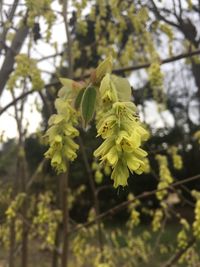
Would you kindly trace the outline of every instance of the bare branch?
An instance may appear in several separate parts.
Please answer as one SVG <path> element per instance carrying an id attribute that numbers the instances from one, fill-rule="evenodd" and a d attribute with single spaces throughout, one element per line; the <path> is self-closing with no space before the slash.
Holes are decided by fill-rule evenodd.
<path id="1" fill-rule="evenodd" d="M 179 55 L 164 59 L 160 61 L 161 66 L 163 64 L 165 64 L 170 63 L 175 61 L 180 60 L 184 58 L 188 58 L 200 54 L 200 49 L 191 52 L 180 54 Z M 113 70 L 113 73 L 120 73 L 128 71 L 132 71 L 141 69 L 148 68 L 151 64 L 150 62 L 144 64 L 127 67 L 117 69 Z M 15 104 L 15 102 L 20 100 L 30 94 L 37 91 L 31 90 L 30 90 L 18 97 L 16 97 L 15 101 L 13 101 L 8 104 L 4 107 L 0 109 L 0 115 L 13 105 Z M 45 88 L 48 88 L 52 86 L 56 86 L 60 84 L 60 82 L 59 81 L 55 81 L 45 85 Z M 82 79 L 85 79 L 90 77 L 90 75 L 88 74 L 81 77 Z M 80 80 L 80 79 L 80 77 L 75 77 L 75 80 Z"/>
<path id="2" fill-rule="evenodd" d="M 0 115 L 2 115 L 6 110 L 14 105 L 20 100 L 24 98 L 30 94 L 34 93 L 35 91 L 36 90 L 32 90 L 28 91 L 22 94 L 18 97 L 17 97 L 12 101 L 4 107 L 0 109 Z"/>
<path id="3" fill-rule="evenodd" d="M 195 243 L 196 239 L 193 237 L 188 243 L 186 247 L 180 250 L 174 255 L 170 258 L 168 262 L 161 267 L 170 267 L 174 266 L 185 252 Z"/>
<path id="4" fill-rule="evenodd" d="M 62 210 L 63 222 L 62 220 L 63 228 L 63 238 L 64 236 L 62 248 L 61 262 L 61 266 L 63 267 L 67 267 L 69 262 L 68 253 L 69 255 L 69 238 L 67 232 L 68 234 L 69 222 L 69 215 L 68 198 L 69 176 L 68 178 L 69 172 L 69 161 L 68 164 L 68 171 L 62 175 L 61 174 L 62 190 Z M 63 6 L 62 13 L 63 16 L 66 35 L 67 41 L 68 63 L 68 67 L 69 71 L 68 74 L 69 78 L 73 78 L 73 65 L 71 49 L 71 38 L 69 30 L 68 17 L 68 0 L 63 0 L 62 2 Z"/>
<path id="5" fill-rule="evenodd" d="M 153 6 L 153 10 L 155 14 L 158 19 L 162 19 L 164 21 L 168 24 L 174 27 L 179 28 L 179 25 L 174 22 L 171 22 L 173 21 L 167 19 L 165 16 L 161 15 L 160 11 L 156 5 L 154 1 L 155 0 L 150 0 Z"/>
<path id="6" fill-rule="evenodd" d="M 65 28 L 67 40 L 67 49 L 68 65 L 69 71 L 68 75 L 70 79 L 71 78 L 73 77 L 73 63 L 72 50 L 71 52 L 72 46 L 72 42 L 70 33 L 69 29 L 68 18 L 68 11 L 67 13 L 68 7 L 68 2 L 67 0 L 63 0 L 63 15 Z"/>
<path id="7" fill-rule="evenodd" d="M 151 196 L 157 193 L 158 192 L 166 190 L 170 188 L 171 186 L 176 187 L 180 186 L 180 185 L 188 183 L 195 180 L 200 179 L 200 174 L 193 176 L 182 180 L 174 183 L 161 189 L 156 189 L 151 191 L 145 192 L 137 196 L 131 200 L 129 200 L 125 201 L 118 205 L 102 213 L 93 220 L 85 223 L 75 228 L 67 234 L 71 234 L 85 227 L 88 227 L 94 224 L 99 220 L 105 219 L 107 217 L 116 213 L 120 211 L 129 205 L 137 200 L 143 199 Z"/>
<path id="8" fill-rule="evenodd" d="M 39 62 L 44 61 L 49 59 L 54 58 L 58 56 L 62 56 L 64 53 L 65 52 L 61 52 L 57 53 L 50 55 L 42 57 L 36 61 Z"/>
<path id="9" fill-rule="evenodd" d="M 7 22 L 12 22 L 14 15 L 18 5 L 19 0 L 14 0 L 14 2 L 11 6 L 11 8 L 9 14 L 7 18 Z M 4 45 L 6 38 L 7 33 L 10 28 L 11 27 L 5 26 L 4 26 L 2 34 L 0 36 L 0 54 L 1 52 L 1 51 L 4 46 Z"/>
<path id="10" fill-rule="evenodd" d="M 13 69 L 15 61 L 15 56 L 19 53 L 26 38 L 28 34 L 28 27 L 26 24 L 26 18 L 16 33 L 11 46 L 8 50 L 5 57 L 2 67 L 0 71 L 0 95 L 1 95 L 9 77 L 9 76 Z"/>
<path id="11" fill-rule="evenodd" d="M 179 55 L 164 59 L 160 61 L 161 66 L 162 65 L 165 64 L 179 60 L 197 55 L 199 55 L 200 53 L 200 49 L 196 50 L 191 52 L 179 54 Z M 125 71 L 130 71 L 142 69 L 150 67 L 151 63 L 150 61 L 149 63 L 147 63 L 139 65 L 127 67 L 122 68 L 114 70 L 112 71 L 115 73 L 119 73 Z"/>

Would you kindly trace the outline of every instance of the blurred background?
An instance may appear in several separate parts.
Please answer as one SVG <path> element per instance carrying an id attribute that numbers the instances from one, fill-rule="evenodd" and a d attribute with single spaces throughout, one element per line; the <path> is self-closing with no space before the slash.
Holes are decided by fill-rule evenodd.
<path id="1" fill-rule="evenodd" d="M 29 0 L 1 0 L 0 5 L 0 190 L 0 251 L 0 264 L 11 267 L 18 266 L 33 266 L 29 257 L 30 246 L 36 246 L 38 250 L 34 257 L 44 257 L 46 266 L 67 266 L 64 258 L 63 238 L 66 225 L 63 211 L 67 209 L 68 219 L 67 232 L 122 203 L 129 198 L 156 189 L 163 180 L 167 171 L 173 182 L 200 175 L 200 125 L 200 0 L 151 0 L 147 1 L 131 0 L 75 0 L 71 1 Z M 77 81 L 87 80 L 92 70 L 110 54 L 114 60 L 113 73 L 128 78 L 132 89 L 132 98 L 137 107 L 140 119 L 150 133 L 150 139 L 143 145 L 148 154 L 147 170 L 141 175 L 131 174 L 126 188 L 113 189 L 110 170 L 100 166 L 92 154 L 102 141 L 96 137 L 95 121 L 85 130 L 79 127 L 80 137 L 76 141 L 80 146 L 77 159 L 69 166 L 68 185 L 62 175 L 57 175 L 51 167 L 49 161 L 44 158 L 44 153 L 48 148 L 43 137 L 48 127 L 48 119 L 55 111 L 54 102 L 61 87 L 59 77 L 71 78 Z M 191 194 L 192 190 L 200 191 L 200 180 L 196 179 L 177 188 L 171 187 L 162 198 L 155 194 L 141 200 L 139 204 L 132 207 L 139 215 L 139 228 L 135 231 L 140 236 L 146 231 L 152 231 L 151 226 L 157 210 L 161 211 L 159 231 L 163 230 L 165 225 L 170 226 L 164 237 L 168 236 L 175 241 L 175 236 L 184 224 L 182 218 L 192 227 L 188 239 L 193 235 L 192 224 L 195 219 L 194 209 L 197 197 Z M 96 237 L 103 226 L 111 233 L 114 227 L 122 229 L 122 237 L 126 232 L 124 228 L 130 218 L 130 210 L 125 206 L 117 212 L 109 213 L 104 222 L 104 226 L 97 222 Z M 145 265 L 145 259 L 141 256 L 134 262 L 104 265 L 97 264 L 108 262 L 102 252 L 106 237 L 99 236 L 101 256 L 95 263 L 77 263 L 77 251 L 70 248 L 70 257 L 75 258 L 75 266 L 157 266 L 155 262 Z M 161 243 L 153 234 L 150 244 Z M 166 256 L 172 255 L 174 248 L 167 248 Z M 199 264 L 198 252 L 192 252 L 198 260 L 194 263 Z M 119 246 L 126 247 L 121 236 Z M 147 251 L 139 252 L 143 255 L 149 255 Z M 73 266 L 73 259 L 68 266 Z M 131 255 L 127 254 L 125 259 Z"/>

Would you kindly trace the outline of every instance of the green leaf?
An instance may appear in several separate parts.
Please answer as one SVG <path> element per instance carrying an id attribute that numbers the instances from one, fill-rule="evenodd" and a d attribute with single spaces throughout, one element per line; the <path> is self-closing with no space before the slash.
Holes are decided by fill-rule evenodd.
<path id="1" fill-rule="evenodd" d="M 74 104 L 75 109 L 79 109 L 79 108 L 81 104 L 82 99 L 84 91 L 85 91 L 85 88 L 81 89 L 76 98 Z"/>
<path id="2" fill-rule="evenodd" d="M 84 122 L 84 127 L 85 125 L 85 128 L 88 123 L 93 117 L 95 111 L 96 95 L 96 88 L 92 86 L 88 86 L 84 92 L 81 103 L 81 111 Z"/>
<path id="3" fill-rule="evenodd" d="M 115 75 L 111 75 L 111 79 L 113 82 L 117 91 L 117 93 L 119 100 L 124 102 L 132 100 L 131 99 L 131 87 L 127 79 L 125 78 L 119 77 Z"/>

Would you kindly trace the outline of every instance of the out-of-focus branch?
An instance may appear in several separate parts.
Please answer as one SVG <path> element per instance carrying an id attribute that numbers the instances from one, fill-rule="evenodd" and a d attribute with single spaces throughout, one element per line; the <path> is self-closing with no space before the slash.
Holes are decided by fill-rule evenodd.
<path id="1" fill-rule="evenodd" d="M 97 217 L 100 213 L 100 208 L 97 189 L 95 185 L 94 179 L 91 167 L 88 160 L 87 153 L 86 153 L 82 138 L 79 135 L 78 139 L 80 148 L 82 155 L 83 160 L 85 165 L 88 176 L 90 186 L 92 191 L 94 203 L 95 214 Z M 101 255 L 102 259 L 104 258 L 103 255 L 104 246 L 103 245 L 103 240 L 102 229 L 100 221 L 97 221 L 98 231 L 98 236 L 99 248 Z"/>
<path id="2" fill-rule="evenodd" d="M 62 267 L 68 267 L 69 257 L 68 258 L 69 246 L 69 238 L 68 234 L 69 230 L 68 231 L 69 225 L 69 213 L 68 200 L 69 176 L 68 178 L 69 172 L 69 161 L 68 164 L 67 173 L 65 173 L 59 178 L 61 178 L 62 186 L 62 210 L 63 222 L 62 220 L 63 228 L 63 243 L 62 247 L 61 264 Z M 71 50 L 71 45 L 72 45 L 68 21 L 68 0 L 63 0 L 62 3 L 62 14 L 63 16 L 66 35 L 67 43 L 67 48 L 68 68 L 69 72 L 68 73 L 68 77 L 71 78 L 73 77 L 73 62 Z"/>
<path id="3" fill-rule="evenodd" d="M 9 78 L 9 76 L 13 69 L 15 61 L 15 57 L 20 51 L 28 34 L 28 31 L 29 29 L 26 23 L 26 17 L 21 24 L 20 28 L 17 31 L 12 42 L 11 46 L 7 51 L 2 67 L 0 71 L 0 95 L 1 95 L 6 84 Z"/>
<path id="4" fill-rule="evenodd" d="M 186 53 L 183 53 L 172 57 L 161 60 L 160 62 L 161 66 L 162 64 L 166 64 L 179 60 L 186 58 L 189 58 L 196 55 L 200 55 L 200 49 Z M 144 64 L 127 67 L 117 69 L 113 70 L 113 73 L 120 73 L 128 71 L 132 71 L 142 69 L 147 68 L 152 64 L 149 62 Z M 0 109 L 0 115 L 13 105 L 15 104 L 15 102 L 20 100 L 30 94 L 37 91 L 31 90 L 30 90 L 16 98 L 14 101 L 12 101 L 4 107 Z M 60 84 L 60 82 L 59 81 L 55 81 L 45 85 L 45 88 L 48 88 L 52 86 L 56 86 Z M 81 77 L 82 78 L 89 78 L 90 75 L 88 74 Z M 80 79 L 80 77 L 76 77 L 73 79 L 77 80 L 81 80 Z"/>
<path id="5" fill-rule="evenodd" d="M 0 115 L 2 115 L 6 110 L 14 105 L 20 100 L 31 94 L 35 92 L 35 90 L 32 90 L 28 91 L 24 93 L 17 97 L 4 107 L 0 109 Z"/>
<path id="6" fill-rule="evenodd" d="M 70 32 L 69 28 L 68 17 L 68 2 L 67 0 L 63 0 L 63 16 L 65 28 L 67 40 L 67 50 L 68 66 L 69 71 L 68 74 L 69 78 L 72 78 L 73 76 L 73 63 L 72 46 L 72 41 Z"/>
<path id="7" fill-rule="evenodd" d="M 167 19 L 165 16 L 161 15 L 160 11 L 154 1 L 155 0 L 150 0 L 151 4 L 152 3 L 153 8 L 152 12 L 153 10 L 157 18 L 162 20 L 166 22 L 168 24 L 174 27 L 179 28 L 179 25 L 172 21 Z"/>
<path id="8" fill-rule="evenodd" d="M 62 56 L 64 53 L 65 52 L 61 52 L 57 53 L 50 55 L 42 57 L 36 61 L 39 62 L 44 61 L 49 59 L 54 58 L 58 56 Z"/>
<path id="9" fill-rule="evenodd" d="M 161 65 L 173 62 L 179 60 L 197 55 L 199 55 L 200 53 L 200 49 L 186 53 L 184 53 L 161 60 L 160 59 L 160 63 Z M 149 63 L 147 63 L 139 65 L 127 67 L 122 68 L 114 70 L 112 71 L 115 73 L 119 73 L 125 71 L 132 71 L 146 68 L 150 67 L 151 63 L 150 61 Z"/>
<path id="10" fill-rule="evenodd" d="M 6 23 L 8 23 L 12 22 L 14 15 L 18 5 L 19 0 L 14 0 L 13 5 L 12 3 L 10 11 L 7 17 Z M 4 26 L 2 33 L 0 36 L 0 55 L 1 53 L 2 48 L 4 48 L 4 45 L 6 38 L 7 33 L 10 28 L 10 26 L 2 25 L 3 26 Z M 3 5 L 2 8 L 3 10 Z"/>
<path id="11" fill-rule="evenodd" d="M 168 262 L 161 267 L 173 267 L 178 261 L 185 252 L 195 243 L 196 239 L 193 237 L 188 243 L 186 247 L 180 250 L 168 260 Z"/>
<path id="12" fill-rule="evenodd" d="M 113 215 L 125 208 L 129 205 L 137 200 L 140 200 L 151 196 L 159 192 L 169 189 L 171 186 L 176 187 L 180 186 L 180 185 L 188 183 L 195 180 L 200 179 L 200 174 L 193 176 L 174 183 L 161 189 L 156 189 L 151 191 L 145 192 L 144 192 L 141 194 L 140 194 L 131 200 L 129 200 L 125 201 L 118 205 L 102 213 L 94 219 L 90 221 L 78 226 L 68 233 L 69 234 L 71 234 L 83 228 L 88 227 L 94 224 L 99 220 L 105 219 L 106 218 L 111 215 Z"/>

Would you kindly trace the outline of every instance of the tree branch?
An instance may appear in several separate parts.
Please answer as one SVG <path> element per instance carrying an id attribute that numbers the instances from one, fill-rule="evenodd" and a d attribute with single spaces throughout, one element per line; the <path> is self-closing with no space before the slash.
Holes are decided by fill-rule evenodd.
<path id="1" fill-rule="evenodd" d="M 179 60 L 197 55 L 199 55 L 200 53 L 200 49 L 190 52 L 186 53 L 184 53 L 161 60 L 160 63 L 161 65 L 173 62 Z M 130 71 L 142 69 L 150 67 L 151 63 L 150 61 L 149 63 L 147 63 L 139 65 L 127 67 L 122 68 L 114 70 L 112 71 L 115 73 L 119 73 L 125 71 Z"/>
<path id="2" fill-rule="evenodd" d="M 73 76 L 73 58 L 71 48 L 72 50 L 72 42 L 70 33 L 69 29 L 68 18 L 68 2 L 67 0 L 63 0 L 63 16 L 65 28 L 67 40 L 67 51 L 68 65 L 69 71 L 68 75 L 71 79 Z"/>
<path id="3" fill-rule="evenodd" d="M 160 62 L 161 66 L 163 64 L 171 63 L 172 62 L 186 58 L 188 58 L 200 54 L 200 49 L 190 52 L 186 53 L 184 53 L 168 58 L 161 60 Z M 114 71 L 112 72 L 117 74 L 122 72 L 131 71 L 147 68 L 151 65 L 151 62 L 149 62 L 144 64 L 127 67 L 125 67 L 113 70 Z M 0 115 L 13 105 L 15 104 L 15 102 L 20 100 L 30 94 L 37 91 L 31 90 L 23 94 L 18 97 L 16 97 L 15 101 L 12 101 L 4 107 L 0 109 Z M 45 88 L 48 88 L 52 86 L 56 86 L 60 84 L 60 82 L 59 81 L 55 81 L 45 85 Z M 81 78 L 85 79 L 90 77 L 90 75 L 88 74 L 81 77 Z M 80 80 L 80 77 L 75 77 L 75 80 Z"/>
<path id="4" fill-rule="evenodd" d="M 195 243 L 196 239 L 193 237 L 188 243 L 186 247 L 180 250 L 174 255 L 170 258 L 168 262 L 161 267 L 171 267 L 175 265 L 173 264 L 176 264 L 183 254 Z"/>
<path id="5" fill-rule="evenodd" d="M 5 56 L 4 63 L 3 61 L 2 67 L 0 71 L 0 95 L 1 95 L 9 77 L 9 76 L 13 69 L 15 61 L 15 56 L 19 53 L 26 38 L 28 34 L 28 27 L 26 24 L 26 18 L 25 18 L 21 26 L 16 33 L 11 46 L 8 50 Z"/>
<path id="6" fill-rule="evenodd" d="M 71 234 L 85 227 L 88 227 L 94 224 L 98 221 L 104 219 L 109 216 L 114 214 L 120 211 L 129 205 L 137 200 L 143 199 L 151 196 L 157 193 L 158 192 L 166 190 L 170 188 L 171 186 L 176 187 L 177 187 L 183 184 L 188 183 L 195 180 L 200 179 L 200 174 L 193 176 L 182 180 L 174 183 L 161 189 L 156 189 L 151 191 L 145 192 L 137 196 L 131 200 L 129 200 L 125 201 L 118 205 L 102 213 L 93 220 L 78 226 L 68 233 L 69 234 Z"/>
<path id="7" fill-rule="evenodd" d="M 11 5 L 11 9 L 7 18 L 7 19 L 6 23 L 11 22 L 12 22 L 14 15 L 18 5 L 19 0 L 14 0 L 13 4 Z M 10 28 L 11 27 L 9 27 L 5 25 L 4 26 L 3 31 L 1 35 L 0 36 L 0 54 L 3 47 L 4 47 L 4 43 L 5 43 L 7 33 Z"/>
<path id="8" fill-rule="evenodd" d="M 150 0 L 152 4 L 153 8 L 152 12 L 153 10 L 155 14 L 158 19 L 162 19 L 164 21 L 168 24 L 174 27 L 179 28 L 179 25 L 175 23 L 170 20 L 168 20 L 165 16 L 161 15 L 160 11 L 159 10 L 154 1 L 155 0 Z"/>
<path id="9" fill-rule="evenodd" d="M 68 234 L 69 222 L 69 216 L 68 197 L 69 179 L 68 174 L 69 176 L 69 161 L 68 164 L 67 172 L 60 176 L 63 184 L 62 193 L 62 206 L 63 222 L 62 220 L 63 226 L 63 244 L 62 248 L 61 265 L 63 267 L 67 267 L 69 264 L 68 251 L 69 253 L 69 238 Z M 68 62 L 68 67 L 69 71 L 68 74 L 69 78 L 73 78 L 73 63 L 72 58 L 71 47 L 72 43 L 71 42 L 71 38 L 69 30 L 68 17 L 68 0 L 63 0 L 62 2 L 63 6 L 62 13 L 63 16 L 66 35 L 67 42 Z"/>

